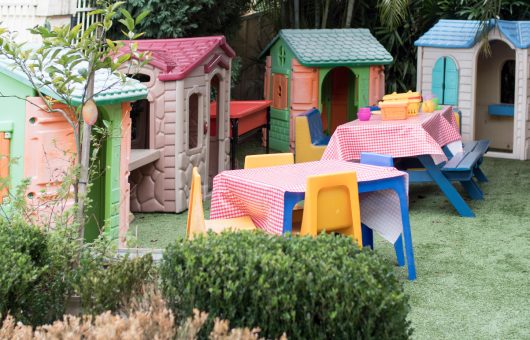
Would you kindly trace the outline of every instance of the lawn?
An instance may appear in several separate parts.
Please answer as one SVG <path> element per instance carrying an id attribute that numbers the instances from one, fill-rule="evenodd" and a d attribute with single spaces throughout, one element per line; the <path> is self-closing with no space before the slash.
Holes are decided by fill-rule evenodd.
<path id="1" fill-rule="evenodd" d="M 474 218 L 459 217 L 440 191 L 434 185 L 412 185 L 410 191 L 410 215 L 418 279 L 412 283 L 406 279 L 406 270 L 396 267 L 396 272 L 410 297 L 411 312 L 410 317 L 414 330 L 414 337 L 419 339 L 432 338 L 489 338 L 518 339 L 530 337 L 530 162 L 486 158 L 483 167 L 491 182 L 482 185 L 485 200 L 468 202 L 478 217 Z M 131 234 L 136 234 L 138 244 L 143 247 L 162 248 L 172 241 L 185 235 L 186 213 L 178 214 L 136 214 L 136 218 L 131 227 Z M 393 246 L 379 238 L 376 241 L 376 251 L 390 261 L 395 261 Z M 240 149 L 239 160 L 247 152 L 258 152 L 261 148 L 251 143 Z M 205 202 L 206 215 L 208 215 L 209 202 Z"/>

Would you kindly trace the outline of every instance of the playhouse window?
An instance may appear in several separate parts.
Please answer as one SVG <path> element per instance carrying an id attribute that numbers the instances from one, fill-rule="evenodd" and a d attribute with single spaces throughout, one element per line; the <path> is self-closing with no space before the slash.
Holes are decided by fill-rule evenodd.
<path id="1" fill-rule="evenodd" d="M 515 60 L 507 60 L 503 65 L 501 72 L 501 103 L 510 104 L 514 104 L 515 90 Z"/>
<path id="2" fill-rule="evenodd" d="M 136 74 L 127 74 L 128 77 L 135 79 L 143 83 L 148 83 L 151 79 L 152 78 L 148 75 L 140 73 Z"/>
<path id="3" fill-rule="evenodd" d="M 131 113 L 131 149 L 149 149 L 149 113 L 150 105 L 148 99 L 136 101 L 132 104 Z"/>
<path id="4" fill-rule="evenodd" d="M 197 147 L 199 139 L 199 94 L 194 93 L 189 97 L 188 104 L 189 119 L 188 122 L 188 148 L 193 149 Z"/>
<path id="5" fill-rule="evenodd" d="M 279 48 L 278 55 L 278 61 L 280 66 L 284 66 L 286 61 L 286 52 L 284 46 L 281 45 Z"/>

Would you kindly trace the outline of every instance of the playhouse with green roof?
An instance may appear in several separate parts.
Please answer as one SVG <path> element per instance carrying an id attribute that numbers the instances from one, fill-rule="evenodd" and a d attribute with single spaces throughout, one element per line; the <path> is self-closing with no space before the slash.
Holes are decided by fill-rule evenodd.
<path id="1" fill-rule="evenodd" d="M 0 91 L 5 97 L 0 98 L 0 177 L 9 179 L 9 186 L 0 193 L 0 204 L 9 204 L 8 194 L 26 178 L 30 180 L 26 193 L 29 203 L 38 206 L 41 214 L 52 213 L 40 205 L 47 198 L 54 197 L 61 184 L 68 169 L 75 161 L 77 155 L 73 129 L 60 113 L 51 113 L 44 110 L 44 103 L 31 86 L 26 76 L 19 70 L 14 68 L 5 60 L 0 60 Z M 95 77 L 95 100 L 99 113 L 97 125 L 102 125 L 105 120 L 109 127 L 108 136 L 104 139 L 99 154 L 98 169 L 93 177 L 90 195 L 92 203 L 85 235 L 88 241 L 94 239 L 102 228 L 107 235 L 123 244 L 129 224 L 129 189 L 130 135 L 131 127 L 130 114 L 130 102 L 145 98 L 147 94 L 147 88 L 135 80 L 129 79 L 124 83 L 106 70 L 98 70 Z M 74 105 L 81 104 L 83 89 L 80 85 L 74 88 L 72 99 Z M 46 87 L 41 87 L 43 93 L 59 100 L 53 89 Z M 71 201 L 65 205 L 72 205 Z"/>
<path id="2" fill-rule="evenodd" d="M 285 151 L 294 150 L 294 117 L 314 107 L 319 108 L 322 114 L 323 126 L 327 134 L 332 134 L 338 125 L 355 119 L 358 108 L 376 104 L 384 94 L 384 66 L 392 63 L 392 57 L 388 52 L 367 29 L 286 29 L 280 31 L 260 55 L 267 55 L 264 88 L 264 98 L 271 100 L 270 147 L 276 150 Z"/>

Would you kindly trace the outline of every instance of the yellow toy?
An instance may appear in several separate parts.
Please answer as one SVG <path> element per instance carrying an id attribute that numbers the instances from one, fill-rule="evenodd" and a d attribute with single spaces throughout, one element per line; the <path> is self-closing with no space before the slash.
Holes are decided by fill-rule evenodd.
<path id="1" fill-rule="evenodd" d="M 325 230 L 328 232 L 336 232 L 351 236 L 362 248 L 362 237 L 359 200 L 357 178 L 355 172 L 341 172 L 328 174 L 311 176 L 307 178 L 304 210 L 300 235 L 307 235 L 316 236 L 318 232 Z"/>
<path id="2" fill-rule="evenodd" d="M 409 91 L 405 93 L 398 93 L 394 92 L 390 94 L 383 96 L 383 102 L 394 101 L 400 101 L 407 100 L 407 116 L 415 116 L 418 112 L 420 107 L 421 99 L 421 93 Z"/>
<path id="3" fill-rule="evenodd" d="M 408 100 L 392 100 L 390 101 L 380 102 L 379 107 L 381 108 L 382 120 L 402 120 L 407 119 L 408 115 Z"/>
<path id="4" fill-rule="evenodd" d="M 435 102 L 431 99 L 427 100 L 425 100 L 422 104 L 422 112 L 431 113 L 435 111 L 436 107 Z"/>
<path id="5" fill-rule="evenodd" d="M 312 144 L 308 121 L 307 116 L 299 116 L 295 118 L 295 145 L 296 163 L 308 162 L 313 161 L 317 161 L 321 159 L 327 145 L 316 145 Z"/>
<path id="6" fill-rule="evenodd" d="M 294 155 L 291 153 L 278 153 L 274 154 L 246 155 L 243 169 L 249 169 L 265 167 L 284 165 L 294 164 Z"/>
<path id="7" fill-rule="evenodd" d="M 186 234 L 188 239 L 192 240 L 195 235 L 204 233 L 210 230 L 219 233 L 226 229 L 239 230 L 255 230 L 256 227 L 249 216 L 245 216 L 228 219 L 204 220 L 204 214 L 202 200 L 201 178 L 196 167 L 194 167 L 192 173 L 192 180 L 190 192 L 188 213 Z"/>

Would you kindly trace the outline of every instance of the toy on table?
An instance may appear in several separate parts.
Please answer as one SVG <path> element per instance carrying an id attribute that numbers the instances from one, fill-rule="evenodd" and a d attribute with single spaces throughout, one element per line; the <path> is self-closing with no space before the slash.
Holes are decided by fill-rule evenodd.
<path id="1" fill-rule="evenodd" d="M 380 102 L 379 106 L 381 109 L 382 120 L 402 120 L 407 119 L 408 115 L 408 100 L 390 100 L 392 101 Z"/>
<path id="2" fill-rule="evenodd" d="M 287 153 L 295 149 L 295 117 L 312 108 L 319 108 L 322 113 L 323 130 L 331 136 L 337 126 L 355 119 L 355 114 L 358 108 L 376 104 L 376 100 L 384 95 L 384 66 L 392 63 L 392 57 L 370 32 L 368 29 L 283 29 L 262 52 L 261 57 L 267 56 L 264 81 L 264 97 L 271 100 L 270 148 Z"/>
<path id="3" fill-rule="evenodd" d="M 409 91 L 405 93 L 398 93 L 394 92 L 383 97 L 383 101 L 396 101 L 407 100 L 407 116 L 414 116 L 418 113 L 420 106 L 421 100 L 422 98 L 420 92 L 415 92 Z"/>
<path id="4" fill-rule="evenodd" d="M 371 111 L 369 107 L 362 107 L 364 108 L 360 108 L 357 114 L 359 120 L 362 121 L 366 121 L 370 120 L 371 115 Z"/>

